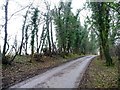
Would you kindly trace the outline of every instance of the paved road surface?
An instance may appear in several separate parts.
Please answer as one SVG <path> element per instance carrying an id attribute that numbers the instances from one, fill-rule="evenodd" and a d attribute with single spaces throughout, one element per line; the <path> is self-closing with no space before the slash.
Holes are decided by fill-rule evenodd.
<path id="1" fill-rule="evenodd" d="M 27 80 L 17 84 L 9 88 L 74 88 L 78 87 L 80 80 L 81 80 L 84 73 L 87 67 L 92 59 L 93 57 L 94 59 L 95 55 L 89 55 L 91 56 L 86 56 L 75 60 L 62 65 L 58 67 L 52 68 L 54 69 L 49 70 L 46 72 L 42 74 L 36 76 Z"/>

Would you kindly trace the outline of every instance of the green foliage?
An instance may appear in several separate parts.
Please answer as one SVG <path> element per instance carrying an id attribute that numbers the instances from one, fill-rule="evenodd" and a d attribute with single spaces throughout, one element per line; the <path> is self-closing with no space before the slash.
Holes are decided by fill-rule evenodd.
<path id="1" fill-rule="evenodd" d="M 98 37 L 100 48 L 102 45 L 103 53 L 104 55 L 106 60 L 106 64 L 109 66 L 113 64 L 112 61 L 112 59 L 109 52 L 110 52 L 109 49 L 110 46 L 114 46 L 115 38 L 117 34 L 116 34 L 118 29 L 115 27 L 115 22 L 119 20 L 117 20 L 115 19 L 115 15 L 116 11 L 115 13 L 112 9 L 114 9 L 109 6 L 114 5 L 114 3 L 108 3 L 104 2 L 96 3 L 91 2 L 87 5 L 89 5 L 89 9 L 90 7 L 92 11 L 92 16 L 91 16 L 94 26 L 98 32 Z M 113 7 L 116 8 L 118 7 Z"/>
<path id="2" fill-rule="evenodd" d="M 59 47 L 60 51 L 66 53 L 64 52 L 69 53 L 73 53 L 73 52 L 78 54 L 80 53 L 84 53 L 84 54 L 88 53 L 88 49 L 89 51 L 87 44 L 89 44 L 89 40 L 88 35 L 89 34 L 87 28 L 88 30 L 87 25 L 87 24 L 83 26 L 81 26 L 80 18 L 78 17 L 79 13 L 79 11 L 75 16 L 71 10 L 71 2 L 60 2 L 59 7 L 55 7 L 53 14 L 54 22 L 56 26 L 56 34 L 58 45 L 58 49 Z"/>
<path id="3" fill-rule="evenodd" d="M 39 11 L 38 8 L 33 8 L 34 12 L 33 10 L 33 14 L 31 18 L 31 24 L 32 28 L 31 33 L 31 53 L 33 56 L 34 52 L 34 44 L 35 40 L 34 40 L 36 35 L 37 38 L 38 36 L 37 37 L 38 29 L 38 15 Z"/>

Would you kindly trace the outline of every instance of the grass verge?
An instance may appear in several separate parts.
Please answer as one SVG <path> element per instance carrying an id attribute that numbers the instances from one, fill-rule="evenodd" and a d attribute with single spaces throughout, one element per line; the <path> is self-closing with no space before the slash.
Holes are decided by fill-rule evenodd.
<path id="1" fill-rule="evenodd" d="M 99 58 L 95 58 L 91 63 L 85 73 L 82 80 L 81 81 L 79 86 L 79 90 L 81 88 L 118 88 L 118 63 L 117 59 L 115 59 L 112 61 L 116 64 L 114 66 L 108 67 L 106 66 L 105 61 L 106 60 L 100 60 Z"/>

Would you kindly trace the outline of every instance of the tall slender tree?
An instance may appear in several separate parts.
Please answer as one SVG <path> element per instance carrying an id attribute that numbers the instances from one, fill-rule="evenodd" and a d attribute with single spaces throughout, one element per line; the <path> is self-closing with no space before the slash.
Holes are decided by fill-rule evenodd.
<path id="1" fill-rule="evenodd" d="M 50 33 L 50 29 L 49 24 L 50 26 L 50 20 L 49 13 L 50 12 L 46 13 L 46 24 L 47 36 L 49 47 L 49 53 L 51 53 L 51 46 Z"/>
<path id="2" fill-rule="evenodd" d="M 30 7 L 33 5 L 31 3 L 28 8 L 24 17 L 24 21 L 22 27 L 22 35 L 21 42 L 19 50 L 19 55 L 21 55 L 23 46 L 24 41 L 23 43 L 25 36 L 25 29 L 28 17 Z"/>
<path id="3" fill-rule="evenodd" d="M 5 39 L 4 37 L 4 43 L 2 57 L 2 63 L 8 63 L 8 62 L 5 58 L 6 51 L 7 39 L 8 34 L 7 30 L 8 20 L 8 4 L 9 0 L 6 0 L 5 5 L 5 29 L 4 27 L 5 37 L 4 35 Z"/>
<path id="4" fill-rule="evenodd" d="M 38 8 L 33 8 L 34 12 L 33 10 L 33 14 L 31 18 L 31 26 L 32 24 L 31 28 L 32 26 L 31 35 L 31 53 L 33 56 L 34 52 L 35 44 L 34 46 L 35 40 L 34 41 L 36 35 L 37 49 L 38 47 L 38 24 L 37 19 L 38 21 L 38 15 L 39 11 Z"/>
<path id="5" fill-rule="evenodd" d="M 28 47 L 28 36 L 29 38 L 28 33 L 29 25 L 27 25 L 25 31 L 25 54 L 28 55 L 27 51 Z"/>

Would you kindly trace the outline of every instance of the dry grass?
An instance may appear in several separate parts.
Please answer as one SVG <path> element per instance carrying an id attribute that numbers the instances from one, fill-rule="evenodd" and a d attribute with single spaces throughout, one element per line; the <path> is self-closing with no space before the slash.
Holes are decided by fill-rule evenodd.
<path id="1" fill-rule="evenodd" d="M 108 67 L 105 65 L 105 61 L 104 60 L 100 60 L 97 58 L 93 60 L 89 66 L 89 67 L 84 76 L 81 83 L 80 82 L 79 88 L 118 88 L 118 64 L 117 66 L 118 62 L 115 58 L 114 61 L 115 65 L 110 67 Z"/>

